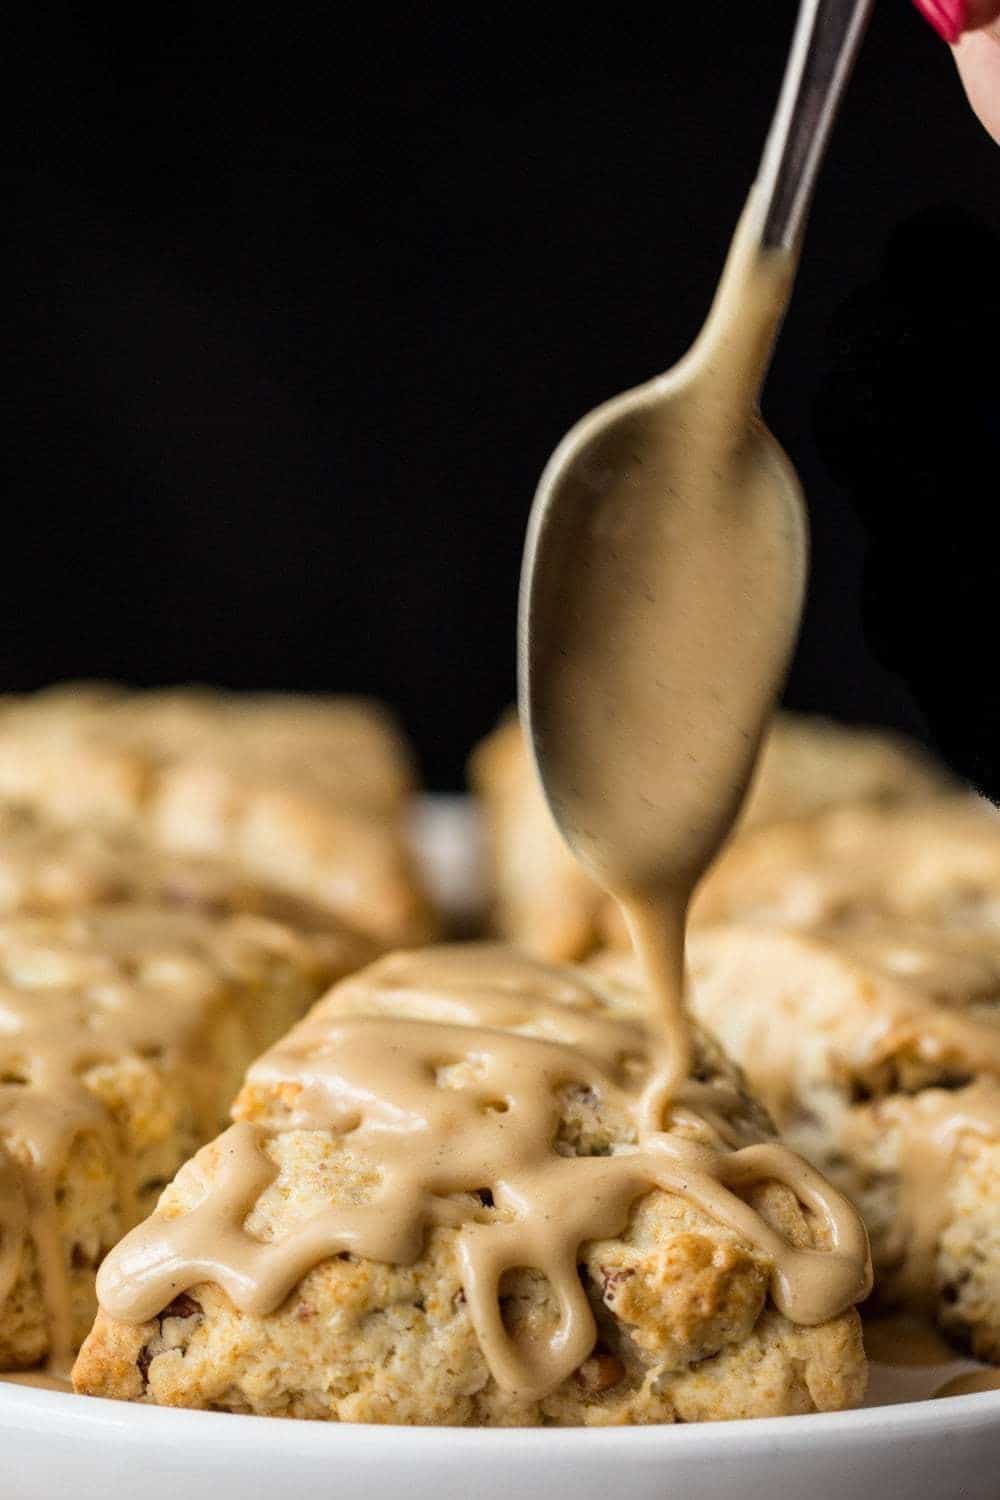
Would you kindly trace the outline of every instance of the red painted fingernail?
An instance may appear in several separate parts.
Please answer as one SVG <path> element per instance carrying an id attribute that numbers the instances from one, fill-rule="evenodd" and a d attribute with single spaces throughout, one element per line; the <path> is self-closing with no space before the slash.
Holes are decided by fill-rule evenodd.
<path id="1" fill-rule="evenodd" d="M 944 40 L 952 45 L 957 42 L 967 27 L 969 18 L 967 0 L 913 0 L 918 9 Z"/>

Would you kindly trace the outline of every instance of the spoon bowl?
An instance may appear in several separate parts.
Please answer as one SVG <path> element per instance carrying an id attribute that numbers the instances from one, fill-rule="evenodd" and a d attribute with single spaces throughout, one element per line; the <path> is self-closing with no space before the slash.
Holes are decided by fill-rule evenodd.
<path id="1" fill-rule="evenodd" d="M 807 522 L 799 478 L 780 445 L 753 411 L 738 409 L 721 444 L 713 440 L 722 416 L 709 371 L 690 364 L 610 401 L 582 420 L 559 445 L 539 484 L 528 535 L 520 616 L 523 710 L 551 809 L 567 841 L 595 878 L 614 890 L 637 880 L 645 887 L 697 878 L 722 841 L 747 788 L 764 723 L 793 649 L 807 573 Z M 620 847 L 630 850 L 628 871 L 608 865 Z M 727 787 L 726 798 L 706 804 L 705 787 Z M 664 868 L 684 848 L 687 869 Z"/>

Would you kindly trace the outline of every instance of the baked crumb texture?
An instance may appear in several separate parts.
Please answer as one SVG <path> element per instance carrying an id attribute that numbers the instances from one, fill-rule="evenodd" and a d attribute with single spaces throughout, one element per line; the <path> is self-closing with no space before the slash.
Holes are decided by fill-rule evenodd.
<path id="1" fill-rule="evenodd" d="M 78 1347 L 94 1319 L 96 1266 L 127 1229 L 147 1214 L 180 1164 L 218 1129 L 249 1061 L 301 1015 L 328 983 L 361 961 L 356 937 L 328 933 L 307 937 L 259 915 L 218 916 L 129 905 L 54 917 L 17 917 L 0 921 L 0 1369 L 25 1368 Z"/>
<path id="2" fill-rule="evenodd" d="M 700 930 L 689 944 L 695 1014 L 719 1036 L 773 1114 L 784 1139 L 823 1170 L 862 1210 L 870 1232 L 879 1300 L 927 1311 L 954 1342 L 984 1360 L 1000 1363 L 1000 928 L 986 916 L 992 905 L 969 888 L 955 891 L 954 921 L 924 925 L 912 918 L 847 915 L 840 922 L 795 930 L 749 921 Z M 941 917 L 941 901 L 922 885 L 920 903 L 930 901 Z M 919 873 L 919 867 L 901 867 L 900 880 Z M 923 868 L 934 865 L 928 848 Z"/>
<path id="3" fill-rule="evenodd" d="M 390 718 L 378 707 L 363 700 L 227 694 L 197 689 L 130 692 L 114 686 L 78 684 L 0 700 L 0 803 L 12 804 L 45 822 L 138 841 L 179 857 L 225 859 L 240 870 L 247 885 L 256 881 L 327 913 L 386 946 L 426 939 L 435 927 L 408 854 L 405 820 L 415 779 L 408 753 Z M 5 896 L 6 869 L 0 863 L 0 911 L 11 904 Z"/>
<path id="4" fill-rule="evenodd" d="M 619 912 L 571 859 L 556 831 L 541 794 L 516 717 L 509 715 L 479 746 L 470 760 L 470 779 L 485 815 L 490 840 L 494 930 L 527 950 L 552 959 L 579 959 L 605 944 L 627 947 L 627 938 Z M 740 832 L 780 820 L 800 818 L 830 806 L 853 803 L 889 807 L 942 795 L 950 788 L 947 774 L 906 741 L 881 731 L 854 729 L 813 718 L 779 713 L 765 745 L 739 826 Z"/>
<path id="5" fill-rule="evenodd" d="M 389 1265 L 341 1253 L 314 1266 L 274 1312 L 260 1317 L 241 1313 L 215 1283 L 194 1285 L 148 1322 L 132 1326 L 101 1313 L 77 1360 L 73 1378 L 79 1391 L 123 1400 L 334 1421 L 461 1425 L 609 1425 L 711 1420 L 840 1409 L 862 1400 L 866 1376 L 859 1321 L 853 1310 L 815 1327 L 796 1326 L 775 1310 L 768 1297 L 769 1263 L 754 1247 L 679 1196 L 657 1189 L 638 1199 L 622 1237 L 583 1245 L 578 1268 L 597 1320 L 599 1344 L 574 1374 L 543 1399 L 521 1399 L 501 1388 L 491 1374 L 471 1325 L 463 1291 L 458 1228 L 434 1227 L 413 1265 Z M 238 1098 L 233 1118 L 254 1123 L 278 1172 L 244 1219 L 245 1230 L 264 1242 L 278 1241 L 333 1203 L 364 1203 L 370 1180 L 352 1155 L 350 1132 L 293 1128 L 296 1090 L 288 1085 L 250 1081 Z M 559 1149 L 569 1155 L 606 1155 L 629 1141 L 630 1122 L 587 1089 L 561 1093 Z M 361 975 L 322 1000 L 312 1016 L 374 1013 L 432 1020 L 455 999 L 401 983 L 374 986 Z M 559 1315 L 547 1280 L 526 1268 L 506 1275 L 500 1286 L 503 1321 L 513 1337 L 551 1334 Z M 806 1214 L 786 1186 L 769 1182 L 754 1192 L 753 1205 L 794 1244 L 824 1246 L 825 1227 Z M 543 980 L 547 1000 L 571 996 L 580 983 L 603 1004 L 639 1015 L 639 992 L 618 976 L 562 970 Z M 159 1202 L 167 1217 L 186 1214 L 201 1202 L 221 1169 L 215 1142 L 182 1169 Z M 744 1094 L 731 1123 L 738 1142 L 766 1139 L 773 1131 L 760 1109 Z M 699 1039 L 697 1074 L 743 1089 L 739 1076 L 713 1042 Z M 483 1224 L 497 1210 L 481 1199 L 472 1209 Z"/>

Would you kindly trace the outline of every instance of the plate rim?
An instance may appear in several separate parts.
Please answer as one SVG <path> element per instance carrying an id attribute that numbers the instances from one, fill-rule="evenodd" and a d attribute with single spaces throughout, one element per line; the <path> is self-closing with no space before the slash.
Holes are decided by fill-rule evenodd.
<path id="1" fill-rule="evenodd" d="M 52 1429 L 53 1425 L 116 1430 L 120 1436 L 170 1440 L 186 1424 L 195 1424 L 199 1437 L 215 1446 L 253 1440 L 311 1451 L 324 1442 L 352 1442 L 361 1448 L 377 1449 L 388 1437 L 431 1449 L 448 1433 L 448 1443 L 464 1447 L 517 1450 L 534 1463 L 543 1447 L 557 1457 L 563 1449 L 624 1447 L 638 1456 L 667 1441 L 690 1452 L 703 1448 L 715 1451 L 767 1447 L 800 1448 L 838 1436 L 885 1442 L 914 1436 L 939 1438 L 943 1431 L 957 1434 L 996 1424 L 1000 1436 L 1000 1390 L 819 1413 L 700 1422 L 598 1427 L 492 1427 L 350 1423 L 153 1406 L 10 1383 L 0 1386 L 0 1427 Z"/>

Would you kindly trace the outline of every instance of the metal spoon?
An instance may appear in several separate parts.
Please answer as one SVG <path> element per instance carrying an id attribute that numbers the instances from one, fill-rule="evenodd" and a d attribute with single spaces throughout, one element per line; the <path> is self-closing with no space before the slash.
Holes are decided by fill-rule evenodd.
<path id="1" fill-rule="evenodd" d="M 563 440 L 542 475 L 530 519 L 521 580 L 518 661 L 521 713 L 549 805 L 571 849 L 602 885 L 620 895 L 670 887 L 680 893 L 671 920 L 682 925 L 687 894 L 724 840 L 749 781 L 760 739 L 795 641 L 806 572 L 807 536 L 802 495 L 794 469 L 759 417 L 759 396 L 785 301 L 820 160 L 874 0 L 803 0 L 782 90 L 755 186 L 709 318 L 693 348 L 672 371 L 606 403 L 581 421 Z M 761 256 L 774 271 L 774 303 L 754 310 L 739 307 L 748 258 Z M 691 577 L 712 583 L 714 608 L 691 611 Z M 715 745 L 713 763 L 692 770 L 692 746 Z M 690 517 L 696 509 L 701 536 L 692 555 Z M 701 463 L 713 465 L 715 485 L 702 483 Z M 705 788 L 725 785 L 726 795 L 706 799 Z M 690 691 L 696 673 L 711 691 Z M 705 529 L 709 510 L 719 523 Z"/>

